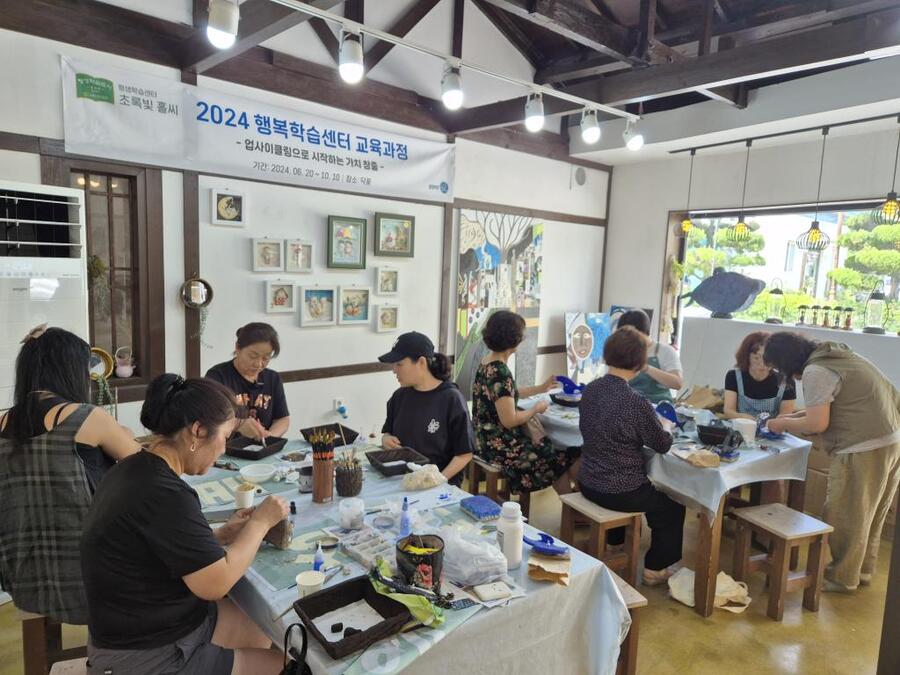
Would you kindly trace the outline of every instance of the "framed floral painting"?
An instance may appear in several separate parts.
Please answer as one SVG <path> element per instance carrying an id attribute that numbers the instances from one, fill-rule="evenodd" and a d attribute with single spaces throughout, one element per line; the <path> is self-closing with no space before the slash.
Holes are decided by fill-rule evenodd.
<path id="1" fill-rule="evenodd" d="M 375 218 L 375 255 L 379 256 L 414 257 L 415 220 L 414 216 L 408 216 L 392 214 L 376 213 Z"/>
<path id="2" fill-rule="evenodd" d="M 370 321 L 371 289 L 367 287 L 345 286 L 340 288 L 339 298 L 340 296 L 338 319 L 338 323 L 344 325 L 367 325 Z"/>
<path id="3" fill-rule="evenodd" d="M 280 281 L 266 281 L 266 313 L 291 313 L 296 310 L 295 297 L 295 287 L 293 283 Z"/>
<path id="4" fill-rule="evenodd" d="M 337 302 L 337 286 L 302 286 L 299 291 L 300 303 L 300 325 L 304 327 L 334 325 L 336 321 Z"/>

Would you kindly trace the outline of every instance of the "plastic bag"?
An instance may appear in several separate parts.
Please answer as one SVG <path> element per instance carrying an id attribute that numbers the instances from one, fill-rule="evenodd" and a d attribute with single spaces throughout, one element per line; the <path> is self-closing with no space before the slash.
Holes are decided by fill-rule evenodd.
<path id="1" fill-rule="evenodd" d="M 421 490 L 428 489 L 447 482 L 446 478 L 438 469 L 436 465 L 432 464 L 427 464 L 416 470 L 404 475 L 402 481 L 402 488 L 409 491 L 414 490 Z"/>
<path id="2" fill-rule="evenodd" d="M 444 550 L 443 571 L 446 578 L 461 586 L 473 586 L 496 581 L 505 577 L 507 573 L 507 561 L 501 550 L 494 543 L 481 539 L 477 540 L 465 538 L 456 527 L 448 526 L 440 529 L 439 536 L 444 540 Z"/>
<path id="3" fill-rule="evenodd" d="M 726 573 L 720 571 L 716 578 L 714 606 L 733 613 L 740 613 L 744 611 L 751 601 L 746 583 L 736 581 Z M 691 607 L 694 607 L 694 571 L 687 568 L 682 568 L 669 578 L 668 582 L 670 593 L 673 598 Z"/>

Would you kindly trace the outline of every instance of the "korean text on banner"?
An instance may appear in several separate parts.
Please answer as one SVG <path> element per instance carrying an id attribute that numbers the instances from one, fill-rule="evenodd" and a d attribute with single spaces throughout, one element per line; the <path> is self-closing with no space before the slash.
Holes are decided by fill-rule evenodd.
<path id="1" fill-rule="evenodd" d="M 111 67 L 93 65 L 62 57 L 62 77 L 66 152 L 274 182 L 447 203 L 453 200 L 454 145 L 417 138 L 334 120 L 149 75 Z"/>

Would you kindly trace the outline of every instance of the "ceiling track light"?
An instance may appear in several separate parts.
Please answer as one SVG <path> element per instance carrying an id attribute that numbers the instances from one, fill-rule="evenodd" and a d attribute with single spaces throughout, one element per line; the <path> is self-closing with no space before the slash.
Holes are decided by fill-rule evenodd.
<path id="1" fill-rule="evenodd" d="M 525 108 L 525 126 L 531 132 L 536 133 L 543 129 L 545 122 L 544 111 L 544 107 L 541 93 L 531 93 L 528 97 Z"/>
<path id="2" fill-rule="evenodd" d="M 635 152 L 640 150 L 643 146 L 645 141 L 643 136 L 637 128 L 637 122 L 634 122 L 629 118 L 626 123 L 626 128 L 623 134 L 623 140 L 628 150 Z"/>
<path id="3" fill-rule="evenodd" d="M 209 42 L 219 49 L 227 49 L 233 46 L 236 40 L 240 15 L 239 5 L 231 0 L 209 0 L 208 10 L 209 14 L 206 32 Z"/>
<path id="4" fill-rule="evenodd" d="M 586 109 L 582 113 L 580 124 L 581 136 L 582 140 L 588 144 L 594 144 L 598 142 L 601 136 L 601 129 L 598 120 L 596 110 Z"/>
<path id="5" fill-rule="evenodd" d="M 342 80 L 349 84 L 358 84 L 364 77 L 364 61 L 361 35 L 346 29 L 342 29 L 339 57 L 339 73 Z"/>
<path id="6" fill-rule="evenodd" d="M 464 100 L 464 94 L 461 81 L 460 69 L 447 62 L 443 75 L 441 83 L 441 88 L 442 92 L 441 96 L 443 104 L 448 110 L 455 111 L 462 107 Z"/>
<path id="7" fill-rule="evenodd" d="M 831 243 L 828 235 L 821 231 L 818 219 L 818 211 L 820 200 L 825 154 L 827 135 L 828 137 L 829 127 L 822 127 L 822 134 L 823 138 L 818 181 L 817 193 L 815 205 L 815 215 L 809 229 L 798 237 L 795 243 L 798 249 L 810 252 L 819 252 L 823 250 Z"/>

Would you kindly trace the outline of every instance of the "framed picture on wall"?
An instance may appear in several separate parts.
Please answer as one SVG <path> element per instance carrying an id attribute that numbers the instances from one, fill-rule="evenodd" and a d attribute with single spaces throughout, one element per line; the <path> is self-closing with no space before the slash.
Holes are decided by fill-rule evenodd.
<path id="1" fill-rule="evenodd" d="M 293 283 L 277 280 L 275 281 L 267 281 L 265 285 L 266 291 L 266 313 L 291 313 L 296 310 L 295 297 L 295 287 Z"/>
<path id="2" fill-rule="evenodd" d="M 407 257 L 414 257 L 415 217 L 392 214 L 375 213 L 375 255 L 382 256 Z"/>
<path id="3" fill-rule="evenodd" d="M 344 325 L 367 325 L 370 321 L 370 313 L 371 289 L 367 287 L 341 286 L 339 294 L 340 300 L 338 314 L 338 323 Z"/>
<path id="4" fill-rule="evenodd" d="M 399 329 L 399 306 L 391 304 L 384 304 L 376 307 L 375 313 L 376 315 L 376 328 L 377 332 L 391 332 Z"/>
<path id="5" fill-rule="evenodd" d="M 302 286 L 300 290 L 300 325 L 304 327 L 332 325 L 336 324 L 337 298 L 337 288 L 333 286 Z"/>
<path id="6" fill-rule="evenodd" d="M 312 272 L 312 263 L 314 247 L 312 242 L 301 240 L 287 240 L 285 243 L 285 271 L 292 273 L 308 273 Z"/>
<path id="7" fill-rule="evenodd" d="M 376 295 L 397 295 L 399 291 L 399 269 L 391 267 L 378 267 L 376 270 Z"/>
<path id="8" fill-rule="evenodd" d="M 327 267 L 332 268 L 357 269 L 365 269 L 366 257 L 366 237 L 367 221 L 363 219 L 329 216 L 327 236 L 328 247 L 327 256 Z"/>
<path id="9" fill-rule="evenodd" d="M 284 240 L 280 239 L 258 238 L 252 239 L 252 268 L 254 272 L 264 272 L 283 271 L 284 267 L 283 254 Z"/>
<path id="10" fill-rule="evenodd" d="M 247 198 L 244 194 L 225 189 L 212 188 L 211 193 L 211 224 L 234 227 L 246 227 Z"/>

